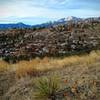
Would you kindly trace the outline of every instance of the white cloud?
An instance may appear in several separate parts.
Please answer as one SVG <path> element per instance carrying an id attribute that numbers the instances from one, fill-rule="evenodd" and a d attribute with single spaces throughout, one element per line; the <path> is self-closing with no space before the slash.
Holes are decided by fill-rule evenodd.
<path id="1" fill-rule="evenodd" d="M 31 16 L 36 17 L 40 17 L 38 16 L 42 17 L 46 17 L 49 18 L 47 17 L 51 18 L 52 16 L 52 18 L 56 17 L 60 17 L 62 13 L 63 16 L 64 14 L 64 13 L 62 10 L 61 12 L 57 10 L 51 9 L 48 7 L 34 6 L 30 6 L 32 2 L 26 2 L 28 1 L 24 2 L 25 3 L 21 2 L 20 3 L 18 2 L 12 2 L 12 5 L 11 3 L 6 5 L 1 6 L 0 8 L 2 8 L 0 10 L 1 14 L 0 12 L 0 17 L 8 17 L 12 16 L 21 17 L 33 17 Z M 56 2 L 56 0 L 49 0 L 54 3 L 54 1 Z"/>
<path id="2" fill-rule="evenodd" d="M 100 15 L 100 11 L 98 10 L 93 9 L 89 9 L 83 8 L 85 7 L 84 4 L 80 5 L 82 6 L 77 6 L 81 4 L 81 2 L 80 3 L 79 0 L 8 0 L 10 2 L 6 2 L 8 1 L 6 0 L 3 0 L 2 4 L 0 4 L 0 22 L 3 21 L 1 22 L 5 21 L 6 23 L 6 21 L 10 22 L 12 19 L 8 18 L 12 16 L 13 16 L 17 18 L 31 17 L 35 18 L 33 17 L 50 18 L 48 19 L 55 18 L 57 19 L 69 16 L 87 17 L 94 16 L 98 16 Z M 75 2 L 76 1 L 78 1 L 78 2 L 79 3 Z M 85 4 L 86 6 L 86 1 Z M 84 7 L 82 8 L 83 5 Z M 74 9 L 71 9 L 72 8 Z M 83 2 L 83 0 L 82 1 Z"/>

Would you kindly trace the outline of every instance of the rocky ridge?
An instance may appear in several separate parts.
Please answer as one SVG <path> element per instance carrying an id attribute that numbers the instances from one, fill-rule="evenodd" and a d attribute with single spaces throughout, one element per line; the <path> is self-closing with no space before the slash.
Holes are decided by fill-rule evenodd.
<path id="1" fill-rule="evenodd" d="M 12 61 L 13 58 L 13 62 L 19 60 L 24 59 L 28 60 L 34 57 L 54 56 L 60 56 L 74 54 L 74 53 L 89 52 L 94 49 L 100 49 L 100 24 L 99 20 L 87 19 L 83 20 L 78 20 L 77 22 L 73 22 L 73 20 L 70 20 L 66 22 L 68 23 L 58 25 L 54 25 L 49 28 L 38 28 L 36 29 L 32 28 L 14 29 L 4 30 L 0 31 L 0 57 L 1 57 L 7 61 Z"/>

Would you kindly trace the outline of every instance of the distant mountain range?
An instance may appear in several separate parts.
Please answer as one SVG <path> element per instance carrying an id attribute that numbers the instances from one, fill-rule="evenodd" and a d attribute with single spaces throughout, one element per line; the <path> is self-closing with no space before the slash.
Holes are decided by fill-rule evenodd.
<path id="1" fill-rule="evenodd" d="M 64 24 L 70 21 L 75 22 L 75 23 L 79 21 L 86 21 L 95 20 L 100 22 L 100 17 L 86 18 L 87 19 L 78 18 L 73 16 L 69 16 L 71 17 L 63 18 L 53 22 L 49 22 L 41 24 L 35 25 L 27 25 L 21 22 L 19 23 L 5 24 L 0 24 L 0 29 L 4 29 L 17 28 L 26 28 L 39 27 L 49 27 L 55 25 Z"/>
<path id="2" fill-rule="evenodd" d="M 13 23 L 15 24 L 0 24 L 0 29 L 4 29 L 15 28 L 30 28 L 31 26 L 32 25 L 27 25 L 23 23 L 15 23 L 17 24 Z"/>

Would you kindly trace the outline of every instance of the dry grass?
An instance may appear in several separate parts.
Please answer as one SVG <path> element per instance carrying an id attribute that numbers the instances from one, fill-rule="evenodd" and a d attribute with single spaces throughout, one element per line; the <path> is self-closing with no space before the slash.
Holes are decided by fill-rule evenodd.
<path id="1" fill-rule="evenodd" d="M 38 78 L 34 80 L 35 89 L 33 95 L 34 99 L 41 100 L 99 100 L 97 85 L 98 81 L 96 80 L 94 80 L 83 78 L 80 80 L 75 81 L 70 84 L 69 85 L 67 80 L 64 80 L 62 83 L 61 80 L 62 80 L 60 76 L 59 78 L 57 74 L 57 76 L 53 75 L 52 77 L 52 75 L 48 77 L 46 76 L 45 78 L 45 76 Z"/>
<path id="2" fill-rule="evenodd" d="M 16 76 L 19 78 L 23 76 L 27 76 L 28 74 L 32 74 L 34 70 L 34 65 L 30 65 L 29 63 L 25 61 L 22 61 L 18 63 L 16 65 L 15 63 L 16 71 Z"/>
<path id="3" fill-rule="evenodd" d="M 70 65 L 68 66 L 73 65 L 80 65 L 78 64 L 88 65 L 93 63 L 97 61 L 98 60 L 100 60 L 100 51 L 92 51 L 89 55 L 79 56 L 75 56 L 67 57 L 57 62 L 60 64 L 64 66 L 67 66 Z"/>
<path id="4" fill-rule="evenodd" d="M 2 60 L 0 60 L 0 71 L 4 71 L 9 69 L 9 64 L 6 62 Z"/>
<path id="5" fill-rule="evenodd" d="M 97 51 L 92 51 L 90 54 L 81 56 L 76 56 L 78 55 L 74 56 L 66 57 L 62 59 L 57 59 L 44 57 L 46 58 L 42 59 L 37 58 L 30 61 L 21 61 L 15 64 L 9 64 L 1 60 L 0 63 L 0 70 L 2 70 L 6 69 L 10 66 L 12 68 L 11 66 L 13 66 L 13 68 L 14 68 L 16 72 L 16 76 L 20 77 L 22 76 L 26 76 L 28 74 L 32 74 L 33 72 L 42 71 L 46 71 L 48 70 L 61 68 L 69 66 L 82 65 L 88 66 L 89 65 L 95 63 L 95 62 L 100 60 L 100 52 L 99 50 Z"/>
<path id="6" fill-rule="evenodd" d="M 44 97 L 47 100 L 47 98 L 51 99 L 52 98 L 51 94 L 52 94 L 51 90 L 55 91 L 53 92 L 54 93 L 53 97 L 57 98 L 54 100 L 100 100 L 99 90 L 100 84 L 100 78 L 99 80 L 100 72 L 100 51 L 92 51 L 90 54 L 78 56 L 77 55 L 75 56 L 66 57 L 62 59 L 54 58 L 50 58 L 46 57 L 43 59 L 41 59 L 37 58 L 30 61 L 21 61 L 15 64 L 9 64 L 1 60 L 0 61 L 0 71 L 2 71 L 9 70 L 14 72 L 17 78 L 23 78 L 18 80 L 19 83 L 22 79 L 22 84 L 25 82 L 23 81 L 27 82 L 29 81 L 29 85 L 30 83 L 30 82 L 34 82 L 33 87 L 33 94 L 31 95 L 33 99 L 34 100 L 36 100 L 33 98 L 38 98 L 40 97 L 40 100 L 42 100 L 41 98 L 43 98 L 43 100 L 45 100 Z M 38 77 L 28 77 L 28 75 L 30 76 L 37 75 L 41 75 Z M 58 81 L 57 82 L 54 76 L 55 75 L 57 76 L 57 80 L 60 80 Z M 50 75 L 53 80 L 48 78 Z M 60 85 L 60 89 L 57 85 L 58 83 Z M 30 85 L 27 88 L 25 84 L 25 89 L 30 87 Z M 57 86 L 57 90 L 56 92 L 55 89 Z M 23 88 L 22 86 L 22 90 L 23 92 Z M 47 73 L 45 72 L 46 70 L 47 72 Z M 40 73 L 41 71 L 42 73 L 42 74 Z M 30 81 L 28 80 L 32 80 Z M 45 84 L 46 82 L 46 86 Z M 5 74 L 4 75 L 5 77 Z M 15 76 L 14 77 L 15 79 Z M 36 85 L 38 86 L 35 86 Z"/>

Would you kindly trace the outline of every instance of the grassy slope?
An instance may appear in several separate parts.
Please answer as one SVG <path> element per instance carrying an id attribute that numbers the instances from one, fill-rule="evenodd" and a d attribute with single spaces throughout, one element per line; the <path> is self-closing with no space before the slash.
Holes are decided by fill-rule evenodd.
<path id="1" fill-rule="evenodd" d="M 66 57 L 62 59 L 57 59 L 49 58 L 45 57 L 45 58 L 41 60 L 42 59 L 34 59 L 31 61 L 30 62 L 26 61 L 22 61 L 16 64 L 11 64 L 5 63 L 5 62 L 1 60 L 0 63 L 0 79 L 2 78 L 6 79 L 5 78 L 7 75 L 7 80 L 10 80 L 12 83 L 12 85 L 8 85 L 9 89 L 8 87 L 7 89 L 2 96 L 4 97 L 9 96 L 10 96 L 10 100 L 26 100 L 30 97 L 32 97 L 32 95 L 31 92 L 35 90 L 31 88 L 35 86 L 31 84 L 33 84 L 32 81 L 38 77 L 39 78 L 47 76 L 51 76 L 53 74 L 54 76 L 54 74 L 58 76 L 61 82 L 62 88 L 65 88 L 64 81 L 67 80 L 67 85 L 70 86 L 72 86 L 76 80 L 78 84 L 84 84 L 84 79 L 88 85 L 91 81 L 95 81 L 98 83 L 96 88 L 97 88 L 98 91 L 100 87 L 100 80 L 99 75 L 100 77 L 100 51 L 92 51 L 89 55 L 77 56 Z M 96 99 L 94 100 L 99 100 L 98 92 L 100 92 L 99 90 L 96 95 L 97 95 Z M 26 95 L 24 94 L 25 90 L 24 89 L 28 90 L 27 91 Z M 0 80 L 1 82 L 2 83 L 7 84 L 7 82 L 5 83 L 1 80 Z M 5 73 L 6 74 L 1 74 L 1 73 Z M 33 77 L 28 77 L 28 76 L 32 76 Z M 13 77 L 13 79 L 13 80 L 10 79 Z M 1 88 L 3 87 L 1 86 L 0 86 Z M 22 94 L 19 93 L 21 92 Z M 13 75 L 12 77 L 12 73 Z M 26 85 L 27 83 L 27 87 Z M 13 96 L 12 94 L 13 92 Z M 31 95 L 29 95 L 30 93 Z M 31 98 L 30 100 L 32 100 Z"/>

